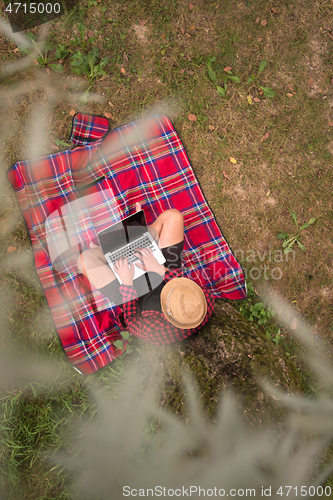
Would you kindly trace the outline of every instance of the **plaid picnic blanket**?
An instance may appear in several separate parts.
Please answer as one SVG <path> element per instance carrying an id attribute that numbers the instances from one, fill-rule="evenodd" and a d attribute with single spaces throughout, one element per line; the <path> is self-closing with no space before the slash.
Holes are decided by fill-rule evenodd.
<path id="1" fill-rule="evenodd" d="M 122 350 L 115 347 L 114 342 L 122 338 L 115 319 L 121 310 L 90 285 L 89 281 L 77 271 L 76 262 L 79 253 L 89 248 L 90 241 L 98 244 L 97 233 L 135 211 L 135 203 L 140 201 L 149 225 L 166 209 L 175 208 L 182 212 L 185 225 L 183 266 L 188 277 L 210 290 L 216 298 L 242 299 L 246 298 L 246 286 L 243 272 L 223 236 L 206 201 L 190 164 L 183 145 L 169 118 L 163 115 L 157 115 L 133 122 L 108 132 L 108 121 L 104 118 L 78 114 L 73 119 L 71 138 L 79 147 L 31 161 L 18 161 L 8 172 L 7 176 L 13 187 L 29 231 L 37 272 L 53 317 L 60 341 L 69 360 L 81 373 L 90 374 L 111 362 L 125 351 L 127 342 Z"/>

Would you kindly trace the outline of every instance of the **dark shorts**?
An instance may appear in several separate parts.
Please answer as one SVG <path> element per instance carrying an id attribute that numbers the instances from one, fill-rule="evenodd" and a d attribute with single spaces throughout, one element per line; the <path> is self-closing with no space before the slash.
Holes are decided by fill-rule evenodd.
<path id="1" fill-rule="evenodd" d="M 145 311 L 152 310 L 161 312 L 160 297 L 161 290 L 166 285 L 161 276 L 156 273 L 147 272 L 142 276 L 133 281 L 133 285 L 137 292 L 139 297 L 139 304 L 140 312 Z M 176 269 L 181 267 L 184 241 L 180 243 L 161 249 L 166 261 L 163 265 L 169 269 Z M 119 284 L 118 280 L 114 280 L 109 284 L 98 290 L 106 297 L 117 305 L 122 305 L 123 302 L 121 293 L 119 291 Z"/>

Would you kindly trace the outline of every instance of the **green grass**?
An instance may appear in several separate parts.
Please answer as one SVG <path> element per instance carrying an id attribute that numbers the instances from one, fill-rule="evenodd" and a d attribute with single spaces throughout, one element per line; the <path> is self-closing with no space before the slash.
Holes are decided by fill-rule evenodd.
<path id="1" fill-rule="evenodd" d="M 306 252 L 296 249 L 295 260 L 281 262 L 282 280 L 269 282 L 290 301 L 297 301 L 297 309 L 313 323 L 330 346 L 332 331 L 331 287 L 333 250 L 331 206 L 332 178 L 332 135 L 330 103 L 332 99 L 331 71 L 332 55 L 331 40 L 324 31 L 332 8 L 329 1 L 307 2 L 297 11 L 297 2 L 280 3 L 276 16 L 271 11 L 271 4 L 265 1 L 227 2 L 194 4 L 193 10 L 185 1 L 94 1 L 82 2 L 67 15 L 52 23 L 48 40 L 51 46 L 48 56 L 51 63 L 42 64 L 53 73 L 52 63 L 61 64 L 64 73 L 59 77 L 75 77 L 72 62 L 78 51 L 86 56 L 97 46 L 101 57 L 109 57 L 105 72 L 91 79 L 82 74 L 83 88 L 105 95 L 105 102 L 82 104 L 64 101 L 58 103 L 52 114 L 52 132 L 44 152 L 51 152 L 50 145 L 68 141 L 71 123 L 70 109 L 101 115 L 106 112 L 113 114 L 112 128 L 128 122 L 133 116 L 168 97 L 176 103 L 177 112 L 173 120 L 187 151 L 192 165 L 225 237 L 233 250 L 260 251 L 281 249 L 278 231 L 293 231 L 289 210 L 296 212 L 301 225 L 316 216 L 317 222 L 304 237 Z M 74 374 L 70 386 L 65 388 L 46 387 L 42 395 L 34 395 L 32 389 L 24 386 L 2 394 L 1 432 L 4 443 L 1 464 L 8 487 L 23 498 L 67 499 L 70 478 L 67 473 L 53 469 L 41 459 L 41 452 L 68 448 L 67 438 L 76 416 L 93 414 L 92 402 L 79 376 Z M 1 316 L 3 323 L 2 343 L 5 348 L 30 356 L 57 359 L 63 368 L 67 365 L 42 293 L 35 283 L 32 261 L 25 276 L 20 269 L 3 266 L 1 282 L 3 293 Z M 4 171 L 18 159 L 22 158 L 26 119 L 38 93 L 34 93 L 23 97 L 11 110 L 13 125 L 0 155 Z M 4 263 L 8 257 L 7 248 L 14 245 L 20 253 L 31 246 L 10 189 L 5 187 L 2 213 L 3 222 L 13 215 L 18 224 L 14 230 L 1 229 L 0 250 Z M 124 376 L 132 359 L 130 355 L 92 376 L 114 396 L 121 394 Z M 0 57 L 5 63 L 21 58 L 13 43 L 1 39 Z M 218 85 L 227 83 L 228 91 L 225 97 L 220 96 L 208 73 L 208 61 L 213 58 Z M 34 74 L 30 70 L 21 76 L 12 75 L 1 80 L 0 91 L 12 83 L 32 79 Z M 286 355 L 297 356 L 296 344 L 284 333 L 277 341 L 285 344 Z M 140 44 L 133 29 L 140 19 L 145 21 L 147 43 Z M 267 66 L 252 84 L 247 81 L 265 58 Z M 232 66 L 232 73 L 241 79 L 240 83 L 230 81 L 223 70 L 225 66 Z M 259 86 L 272 88 L 277 97 L 269 98 L 261 94 Z M 312 378 L 303 366 L 306 384 L 311 394 Z M 265 257 L 262 263 L 257 259 L 253 266 L 261 269 L 270 264 Z M 248 95 L 260 98 L 260 102 L 249 105 Z M 268 324 L 271 337 L 276 338 L 273 322 Z M 68 52 L 61 57 L 55 56 L 61 46 Z M 190 112 L 197 116 L 197 121 L 191 122 L 186 118 Z M 262 277 L 251 282 L 254 288 L 264 281 Z M 309 88 L 309 77 L 315 80 L 314 89 Z M 267 130 L 270 135 L 266 140 L 260 141 Z M 237 164 L 230 163 L 229 156 L 236 158 Z M 250 296 L 248 305 L 254 304 L 254 297 Z M 241 261 L 242 265 L 250 268 L 251 264 Z M 267 20 L 267 26 L 260 25 L 263 19 Z"/>

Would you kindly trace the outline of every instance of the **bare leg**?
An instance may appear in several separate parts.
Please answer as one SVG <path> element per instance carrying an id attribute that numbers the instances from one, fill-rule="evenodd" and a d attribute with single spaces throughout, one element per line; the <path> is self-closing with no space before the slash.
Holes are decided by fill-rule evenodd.
<path id="1" fill-rule="evenodd" d="M 158 243 L 159 248 L 165 248 L 169 246 L 174 245 L 183 241 L 184 237 L 184 225 L 182 213 L 175 209 L 170 209 L 163 212 L 154 222 L 149 228 L 150 232 L 154 238 Z"/>
<path id="2" fill-rule="evenodd" d="M 87 250 L 80 255 L 77 260 L 77 265 L 79 272 L 85 275 L 95 288 L 99 289 L 105 286 L 115 280 L 116 278 L 113 272 L 109 266 L 106 260 L 101 247 L 93 245 L 92 248 Z"/>

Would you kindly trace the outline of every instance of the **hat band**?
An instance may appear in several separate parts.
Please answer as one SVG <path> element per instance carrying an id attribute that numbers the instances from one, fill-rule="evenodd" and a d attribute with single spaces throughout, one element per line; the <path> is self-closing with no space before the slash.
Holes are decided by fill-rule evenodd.
<path id="1" fill-rule="evenodd" d="M 171 316 L 174 320 L 175 319 L 169 307 L 169 303 L 170 297 L 172 293 L 177 287 L 182 286 L 182 284 L 179 284 L 177 285 L 171 289 L 167 297 L 166 310 L 167 314 Z"/>

